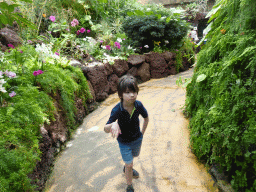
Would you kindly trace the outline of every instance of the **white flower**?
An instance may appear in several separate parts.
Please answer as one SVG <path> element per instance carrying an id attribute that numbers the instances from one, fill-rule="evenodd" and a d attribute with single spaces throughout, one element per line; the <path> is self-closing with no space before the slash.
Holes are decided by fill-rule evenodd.
<path id="1" fill-rule="evenodd" d="M 37 53 L 38 51 L 39 55 L 39 59 L 42 60 L 43 60 L 47 57 L 51 57 L 52 54 L 51 47 L 50 45 L 45 45 L 43 42 L 42 45 L 38 44 L 37 44 L 35 49 Z"/>
<path id="2" fill-rule="evenodd" d="M 148 8 L 145 10 L 149 11 L 152 9 Z"/>
<path id="3" fill-rule="evenodd" d="M 128 50 L 132 49 L 132 48 L 129 44 L 128 49 Z"/>
<path id="4" fill-rule="evenodd" d="M 164 43 L 169 44 L 169 41 L 167 40 L 164 41 L 166 42 Z"/>
<path id="5" fill-rule="evenodd" d="M 166 19 L 165 15 L 164 17 L 159 18 L 162 20 Z"/>
<path id="6" fill-rule="evenodd" d="M 122 39 L 121 38 L 117 38 L 117 40 L 120 44 L 122 41 Z"/>
<path id="7" fill-rule="evenodd" d="M 110 63 L 114 63 L 114 59 L 115 60 L 120 58 L 118 56 L 112 57 L 108 55 L 105 53 L 102 54 L 107 58 L 105 59 L 103 59 L 103 63 L 109 62 Z"/>
<path id="8" fill-rule="evenodd" d="M 2 85 L 6 83 L 7 82 L 3 79 L 0 80 L 0 85 Z"/>
<path id="9" fill-rule="evenodd" d="M 149 48 L 149 46 L 147 45 L 143 46 L 146 48 Z"/>
<path id="10" fill-rule="evenodd" d="M 0 92 L 6 93 L 7 92 L 4 87 L 2 87 L 1 83 L 0 86 Z"/>
<path id="11" fill-rule="evenodd" d="M 101 48 L 106 49 L 106 46 L 101 45 Z"/>

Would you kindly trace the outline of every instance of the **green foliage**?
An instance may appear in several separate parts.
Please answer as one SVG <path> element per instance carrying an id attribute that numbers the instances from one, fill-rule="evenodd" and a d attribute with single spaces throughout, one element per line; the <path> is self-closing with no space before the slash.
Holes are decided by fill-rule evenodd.
<path id="1" fill-rule="evenodd" d="M 20 26 L 25 25 L 32 29 L 36 29 L 36 26 L 30 21 L 23 17 L 25 16 L 20 14 L 14 11 L 14 9 L 20 6 L 17 2 L 17 0 L 13 0 L 13 3 L 9 3 L 9 5 L 5 0 L 2 2 L 0 2 L 0 28 L 4 27 L 2 26 L 8 24 L 12 26 L 14 21 L 16 21 Z M 21 0 L 19 1 L 27 2 L 31 3 L 31 0 Z"/>
<path id="2" fill-rule="evenodd" d="M 22 85 L 16 91 L 17 95 L 13 97 L 11 103 L 5 107 L 0 107 L 0 141 L 1 145 L 0 150 L 0 167 L 1 182 L 0 184 L 3 191 L 24 191 L 33 189 L 27 176 L 34 168 L 37 160 L 40 160 L 40 153 L 38 145 L 38 140 L 40 137 L 39 128 L 48 118 L 48 114 L 53 113 L 53 107 L 51 99 L 43 92 L 40 93 L 37 88 L 30 85 Z"/>
<path id="3" fill-rule="evenodd" d="M 136 47 L 142 47 L 142 52 L 153 50 L 155 46 L 155 42 L 160 42 L 161 47 L 170 49 L 173 48 L 180 48 L 182 45 L 182 40 L 186 34 L 188 29 L 186 22 L 177 17 L 169 17 L 163 16 L 163 17 L 159 14 L 155 15 L 153 14 L 151 15 L 133 15 L 126 17 L 123 23 L 123 27 L 124 31 L 127 35 L 132 41 L 132 45 Z M 145 44 L 149 46 L 149 48 L 144 48 Z M 168 43 L 167 45 L 166 40 Z"/>
<path id="4" fill-rule="evenodd" d="M 54 104 L 57 100 L 62 107 L 66 115 L 67 127 L 69 134 L 78 125 L 73 116 L 76 111 L 74 98 L 81 98 L 85 107 L 87 99 L 91 97 L 86 79 L 79 68 L 75 68 L 66 64 L 60 59 L 55 58 L 53 63 L 49 58 L 45 58 L 44 73 L 34 77 L 33 72 L 39 68 L 35 50 L 32 46 L 23 46 L 25 47 L 15 48 L 9 53 L 2 55 L 0 68 L 1 72 L 6 70 L 16 72 L 17 77 L 8 79 L 4 86 L 8 92 L 14 90 L 16 95 L 11 97 L 6 93 L 3 101 L 0 106 L 0 182 L 0 190 L 9 192 L 22 191 L 34 191 L 35 187 L 31 185 L 31 182 L 28 176 L 35 168 L 36 162 L 40 160 L 41 152 L 38 145 L 41 137 L 40 128 L 43 124 L 53 122 L 57 110 Z M 22 49 L 27 58 L 23 60 L 18 58 L 15 54 L 22 54 L 18 51 Z M 18 67 L 22 62 L 23 70 Z"/>
<path id="5" fill-rule="evenodd" d="M 205 160 L 209 163 L 219 163 L 227 175 L 235 191 L 244 192 L 251 192 L 255 191 L 256 176 L 256 147 L 255 143 L 256 139 L 256 121 L 255 117 L 256 107 L 255 90 L 256 92 L 256 75 L 255 71 L 256 65 L 256 34 L 255 36 L 256 20 L 255 15 L 256 9 L 255 2 L 251 0 L 222 0 L 215 6 L 216 11 L 209 20 L 213 21 L 212 28 L 207 36 L 208 42 L 198 55 L 198 59 L 194 74 L 191 82 L 187 87 L 186 111 L 191 117 L 190 125 L 191 129 L 191 145 L 195 154 L 197 155 L 199 159 Z"/>

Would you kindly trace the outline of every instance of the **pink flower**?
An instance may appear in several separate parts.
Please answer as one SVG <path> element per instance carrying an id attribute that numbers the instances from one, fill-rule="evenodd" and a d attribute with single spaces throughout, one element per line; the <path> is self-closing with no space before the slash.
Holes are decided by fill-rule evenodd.
<path id="1" fill-rule="evenodd" d="M 20 49 L 20 53 L 23 53 L 22 49 L 21 51 Z"/>
<path id="2" fill-rule="evenodd" d="M 119 50 L 121 46 L 119 42 L 115 42 L 114 45 L 115 48 L 116 46 Z"/>
<path id="3" fill-rule="evenodd" d="M 12 78 L 16 77 L 16 73 L 12 72 L 7 72 L 9 71 L 5 72 L 6 76 L 10 78 Z"/>
<path id="4" fill-rule="evenodd" d="M 125 40 L 125 39 L 126 38 L 122 39 Z"/>
<path id="5" fill-rule="evenodd" d="M 103 43 L 103 40 L 100 40 L 100 43 Z"/>
<path id="6" fill-rule="evenodd" d="M 88 30 L 87 29 L 87 33 L 90 33 L 92 31 Z"/>
<path id="7" fill-rule="evenodd" d="M 29 44 L 30 44 L 34 43 L 30 40 L 27 40 L 28 45 Z"/>
<path id="8" fill-rule="evenodd" d="M 12 49 L 16 48 L 11 44 L 7 44 L 7 46 L 12 48 Z"/>
<path id="9" fill-rule="evenodd" d="M 79 29 L 76 33 L 78 36 L 80 34 L 80 30 Z"/>
<path id="10" fill-rule="evenodd" d="M 9 94 L 10 97 L 13 97 L 17 94 L 13 91 L 10 93 Z"/>
<path id="11" fill-rule="evenodd" d="M 33 74 L 35 76 L 39 75 L 38 72 L 39 71 L 34 71 Z"/>
<path id="12" fill-rule="evenodd" d="M 55 22 L 55 16 L 50 16 L 49 19 L 53 22 Z"/>
<path id="13" fill-rule="evenodd" d="M 71 26 L 74 27 L 79 24 L 79 21 L 77 19 L 73 19 L 72 23 L 71 21 Z"/>
<path id="14" fill-rule="evenodd" d="M 59 56 L 60 54 L 58 52 L 54 52 L 56 53 L 54 54 Z"/>
<path id="15" fill-rule="evenodd" d="M 174 50 L 178 52 L 179 50 L 178 49 Z"/>
<path id="16" fill-rule="evenodd" d="M 65 30 L 70 31 L 70 29 L 68 28 Z"/>
<path id="17" fill-rule="evenodd" d="M 38 72 L 38 75 L 41 74 L 45 73 L 41 70 L 36 71 Z"/>
<path id="18" fill-rule="evenodd" d="M 111 49 L 110 45 L 106 45 L 106 49 L 108 50 L 112 50 Z"/>
<path id="19" fill-rule="evenodd" d="M 83 28 L 81 28 L 80 31 L 80 33 L 84 33 L 86 30 Z"/>

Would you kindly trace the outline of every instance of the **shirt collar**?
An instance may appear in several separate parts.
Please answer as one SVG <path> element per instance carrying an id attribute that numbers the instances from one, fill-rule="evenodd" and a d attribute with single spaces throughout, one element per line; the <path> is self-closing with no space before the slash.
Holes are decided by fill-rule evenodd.
<path id="1" fill-rule="evenodd" d="M 124 103 L 120 102 L 120 107 L 121 111 L 122 111 L 126 110 L 123 108 L 123 104 Z M 137 108 L 138 105 L 136 100 L 134 103 L 135 108 Z"/>

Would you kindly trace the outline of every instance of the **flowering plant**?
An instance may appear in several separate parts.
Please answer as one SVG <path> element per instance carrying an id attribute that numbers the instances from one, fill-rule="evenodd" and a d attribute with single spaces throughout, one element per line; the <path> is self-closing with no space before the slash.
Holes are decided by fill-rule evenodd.
<path id="1" fill-rule="evenodd" d="M 1 71 L 0 72 L 0 108 L 2 105 L 4 100 L 5 99 L 3 98 L 8 99 L 8 91 L 10 91 L 15 87 L 10 87 L 10 86 L 7 82 L 11 79 L 16 78 L 16 73 L 6 70 L 5 72 Z M 9 93 L 9 97 L 13 97 L 17 94 L 13 91 Z"/>

